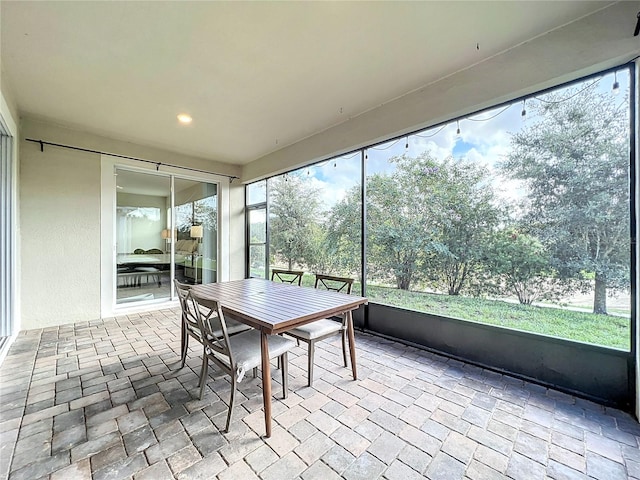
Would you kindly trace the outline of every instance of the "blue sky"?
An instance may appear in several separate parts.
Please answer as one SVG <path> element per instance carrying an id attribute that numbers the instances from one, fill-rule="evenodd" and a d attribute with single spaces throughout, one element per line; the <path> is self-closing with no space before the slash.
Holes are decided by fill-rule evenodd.
<path id="1" fill-rule="evenodd" d="M 452 151 L 453 156 L 458 159 L 464 157 L 471 149 L 478 147 L 461 139 L 454 144 Z"/>

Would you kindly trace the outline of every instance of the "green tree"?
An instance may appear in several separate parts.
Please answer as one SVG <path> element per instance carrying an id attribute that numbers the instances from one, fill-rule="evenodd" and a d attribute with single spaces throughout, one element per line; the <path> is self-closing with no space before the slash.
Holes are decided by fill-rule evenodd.
<path id="1" fill-rule="evenodd" d="M 345 198 L 337 202 L 328 213 L 324 226 L 322 238 L 319 249 L 322 253 L 322 261 L 315 264 L 316 272 L 323 273 L 359 277 L 361 269 L 361 189 L 360 185 L 356 185 L 346 192 Z"/>
<path id="2" fill-rule="evenodd" d="M 485 263 L 493 278 L 499 281 L 498 292 L 502 294 L 515 294 L 521 304 L 530 305 L 536 300 L 543 299 L 556 299 L 561 294 L 567 291 L 568 285 L 564 282 L 559 281 L 554 270 L 551 265 L 551 258 L 546 248 L 538 239 L 530 235 L 518 232 L 516 229 L 511 228 L 500 231 L 493 235 L 489 246 L 486 250 Z"/>
<path id="3" fill-rule="evenodd" d="M 464 286 L 470 272 L 481 256 L 483 239 L 498 221 L 499 211 L 493 204 L 493 193 L 487 181 L 488 171 L 467 161 L 456 161 L 452 157 L 438 162 L 427 151 L 415 159 L 405 156 L 393 157 L 389 161 L 397 166 L 393 173 L 379 173 L 367 177 L 367 230 L 368 272 L 370 278 L 385 282 L 393 281 L 398 289 L 408 290 L 416 280 L 429 279 L 453 295 L 457 295 Z M 330 215 L 329 236 L 342 242 L 344 250 L 353 252 L 355 258 L 359 258 L 353 240 L 359 239 L 360 191 L 358 187 L 350 191 L 344 201 L 336 205 Z"/>
<path id="4" fill-rule="evenodd" d="M 428 220 L 428 208 L 415 193 L 415 185 L 400 168 L 393 175 L 376 174 L 367 178 L 367 198 L 368 270 L 371 277 L 386 281 L 393 279 L 398 289 L 408 290 L 418 274 L 426 254 L 431 248 L 431 237 Z"/>
<path id="5" fill-rule="evenodd" d="M 583 278 L 583 272 L 589 272 L 595 277 L 593 313 L 606 314 L 607 289 L 628 287 L 630 269 L 629 224 L 629 133 L 628 100 L 621 100 L 609 94 L 598 94 L 592 86 L 581 91 L 565 91 L 548 95 L 543 101 L 527 104 L 537 120 L 512 137 L 512 150 L 503 166 L 505 173 L 523 181 L 527 189 L 525 221 L 529 229 L 548 248 L 553 266 L 563 278 Z"/>
<path id="6" fill-rule="evenodd" d="M 432 254 L 425 268 L 438 289 L 446 290 L 449 295 L 459 295 L 483 257 L 489 237 L 498 224 L 503 214 L 497 203 L 490 181 L 490 173 L 485 167 L 466 161 L 457 161 L 450 157 L 441 162 L 439 167 L 433 167 L 424 195 L 435 207 L 432 212 L 433 231 L 436 232 Z"/>
<path id="7" fill-rule="evenodd" d="M 390 175 L 378 173 L 367 177 L 367 216 L 368 252 L 367 265 L 369 278 L 386 283 L 394 283 L 398 289 L 408 290 L 417 273 L 420 259 L 424 258 L 424 252 L 429 249 L 430 237 L 427 233 L 426 224 L 420 202 L 411 201 L 407 192 L 411 187 L 402 183 L 396 174 Z M 334 205 L 329 215 L 327 225 L 327 239 L 348 270 L 355 271 L 360 270 L 361 228 L 361 206 L 362 198 L 360 186 L 354 186 L 347 193 L 343 200 Z"/>
<path id="8" fill-rule="evenodd" d="M 275 255 L 279 256 L 286 262 L 289 269 L 293 268 L 294 264 L 304 264 L 313 259 L 316 254 L 314 250 L 314 235 L 320 214 L 319 190 L 311 185 L 311 183 L 295 175 L 288 175 L 273 180 L 270 185 L 270 247 Z"/>

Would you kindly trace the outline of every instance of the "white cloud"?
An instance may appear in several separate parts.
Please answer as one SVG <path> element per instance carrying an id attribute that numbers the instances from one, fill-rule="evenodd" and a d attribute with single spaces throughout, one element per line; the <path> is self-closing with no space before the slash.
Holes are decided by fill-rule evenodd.
<path id="1" fill-rule="evenodd" d="M 333 160 L 299 170 L 304 181 L 309 181 L 312 187 L 318 189 L 319 193 L 319 199 L 324 209 L 328 210 L 345 197 L 348 190 L 359 184 L 361 179 L 360 156 L 356 155 L 351 158 L 345 158 Z"/>

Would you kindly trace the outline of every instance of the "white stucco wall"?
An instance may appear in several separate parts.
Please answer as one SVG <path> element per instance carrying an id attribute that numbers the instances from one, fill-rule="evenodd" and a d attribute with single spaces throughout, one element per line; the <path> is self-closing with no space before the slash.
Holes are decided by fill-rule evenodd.
<path id="1" fill-rule="evenodd" d="M 21 237 L 22 253 L 20 265 L 21 274 L 22 329 L 36 328 L 99 318 L 100 271 L 99 254 L 100 239 L 99 216 L 100 191 L 96 184 L 99 174 L 99 164 L 94 156 L 68 150 L 48 148 L 41 154 L 38 144 L 22 143 L 20 170 L 21 176 Z"/>
<path id="2" fill-rule="evenodd" d="M 20 220 L 22 227 L 19 241 L 22 251 L 19 262 L 21 293 L 22 329 L 39 328 L 100 318 L 101 306 L 101 213 L 101 172 L 100 155 L 48 146 L 41 153 L 39 145 L 23 139 L 31 138 L 158 161 L 237 176 L 240 169 L 231 165 L 217 163 L 111 139 L 56 126 L 50 123 L 26 118 L 22 123 L 22 133 L 20 167 Z M 243 238 L 244 219 L 241 204 L 232 206 L 237 218 L 230 217 L 229 242 L 242 243 L 237 238 Z M 239 265 L 243 265 L 243 255 L 230 258 L 230 278 L 238 278 Z M 238 247 L 234 245 L 231 255 L 239 255 Z M 235 192 L 233 201 L 239 201 Z"/>

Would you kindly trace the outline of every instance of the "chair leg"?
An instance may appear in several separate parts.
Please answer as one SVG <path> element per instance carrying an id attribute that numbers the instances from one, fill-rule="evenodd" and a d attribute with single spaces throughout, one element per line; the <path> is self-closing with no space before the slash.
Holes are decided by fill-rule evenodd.
<path id="1" fill-rule="evenodd" d="M 281 369 L 282 368 L 281 365 L 281 357 L 277 357 L 277 369 Z M 281 334 L 279 335 L 283 336 L 283 334 Z M 298 341 L 298 346 L 299 344 L 299 339 Z"/>
<path id="2" fill-rule="evenodd" d="M 308 353 L 308 386 L 311 387 L 313 382 L 313 375 L 314 355 L 315 343 L 313 340 L 309 342 Z"/>
<path id="3" fill-rule="evenodd" d="M 254 367 L 253 370 L 253 378 L 257 378 L 257 369 L 258 371 L 257 367 Z"/>
<path id="4" fill-rule="evenodd" d="M 233 370 L 231 373 L 231 393 L 230 400 L 229 409 L 226 426 L 225 433 L 228 433 L 229 431 L 232 415 L 234 407 L 236 394 L 237 384 L 236 375 Z"/>
<path id="5" fill-rule="evenodd" d="M 281 363 L 282 367 L 281 369 L 282 373 L 283 397 L 285 400 L 288 395 L 288 352 L 284 352 L 280 358 Z"/>
<path id="6" fill-rule="evenodd" d="M 188 349 L 188 344 L 189 336 L 184 325 L 184 321 L 182 325 L 181 344 L 181 368 L 184 368 Z"/>
<path id="7" fill-rule="evenodd" d="M 201 370 L 200 387 L 200 400 L 204 399 L 203 398 L 204 389 L 206 385 L 206 378 L 208 374 L 208 359 L 207 355 L 203 352 L 203 362 Z"/>
<path id="8" fill-rule="evenodd" d="M 344 366 L 346 367 L 348 366 L 347 361 L 346 339 L 346 329 L 343 329 L 341 333 L 342 333 L 341 338 L 342 336 L 342 348 L 343 354 Z"/>

